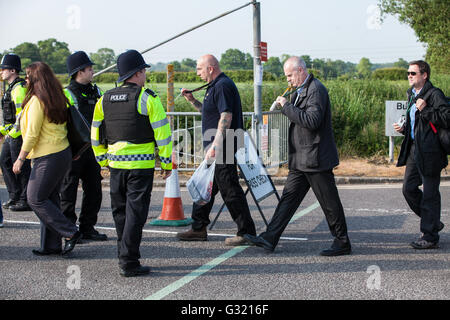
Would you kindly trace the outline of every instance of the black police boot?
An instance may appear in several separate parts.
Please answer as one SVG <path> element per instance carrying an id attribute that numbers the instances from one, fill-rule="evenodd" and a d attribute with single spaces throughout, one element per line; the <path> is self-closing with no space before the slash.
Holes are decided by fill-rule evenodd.
<path id="1" fill-rule="evenodd" d="M 9 200 L 3 203 L 2 202 L 2 207 L 5 209 L 9 209 L 11 206 L 16 204 L 17 202 L 17 201 L 10 199 Z"/>

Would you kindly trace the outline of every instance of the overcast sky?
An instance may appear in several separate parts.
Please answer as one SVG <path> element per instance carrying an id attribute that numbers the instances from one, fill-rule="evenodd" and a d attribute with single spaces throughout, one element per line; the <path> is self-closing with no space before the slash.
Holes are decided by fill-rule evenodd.
<path id="1" fill-rule="evenodd" d="M 128 49 L 144 50 L 192 27 L 251 1 L 249 0 L 128 0 L 124 1 L 108 0 L 18 0 L 12 1 L 0 0 L 1 21 L 0 50 L 2 52 L 24 42 L 32 42 L 52 38 L 68 43 L 71 51 L 83 50 L 90 53 L 104 47 L 112 48 L 117 55 Z M 298 55 L 309 55 L 313 58 L 319 58 L 357 62 L 363 57 L 368 57 L 372 63 L 392 62 L 401 57 L 408 61 L 424 57 L 425 50 L 422 44 L 418 42 L 412 29 L 400 23 L 392 16 L 387 17 L 381 25 L 377 19 L 376 0 L 261 0 L 261 39 L 268 43 L 268 56 L 279 56 L 283 54 Z M 166 62 L 188 58 L 196 59 L 207 52 L 219 57 L 229 47 L 253 54 L 253 36 L 252 5 L 242 9 L 145 54 L 146 61 L 151 63 Z"/>

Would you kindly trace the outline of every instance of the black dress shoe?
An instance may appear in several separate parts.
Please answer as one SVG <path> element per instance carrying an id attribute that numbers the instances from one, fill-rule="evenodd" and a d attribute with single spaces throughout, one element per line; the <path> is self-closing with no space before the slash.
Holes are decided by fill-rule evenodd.
<path id="1" fill-rule="evenodd" d="M 266 240 L 259 236 L 256 236 L 248 234 L 244 234 L 244 236 L 243 237 L 249 242 L 259 247 L 261 247 L 270 252 L 273 252 L 275 248 L 273 248 L 275 247 Z"/>
<path id="2" fill-rule="evenodd" d="M 2 207 L 5 209 L 9 209 L 10 207 L 11 206 L 16 204 L 17 202 L 17 201 L 10 199 L 6 202 L 2 203 Z"/>
<path id="3" fill-rule="evenodd" d="M 351 246 L 339 247 L 333 246 L 329 249 L 323 250 L 320 254 L 320 255 L 325 256 L 336 256 L 347 255 L 351 254 Z"/>
<path id="4" fill-rule="evenodd" d="M 69 240 L 65 240 L 65 244 L 64 249 L 62 253 L 63 256 L 73 250 L 77 242 L 81 239 L 82 235 L 78 230 Z"/>
<path id="5" fill-rule="evenodd" d="M 49 250 L 36 249 L 32 250 L 32 252 L 34 255 L 41 256 L 54 255 L 58 255 L 62 253 L 62 250 Z"/>
<path id="6" fill-rule="evenodd" d="M 107 241 L 108 239 L 106 234 L 101 234 L 96 230 L 91 230 L 93 231 L 86 232 L 82 232 L 82 239 L 97 241 Z"/>
<path id="7" fill-rule="evenodd" d="M 435 249 L 439 248 L 438 242 L 432 242 L 422 239 L 418 239 L 420 240 L 415 241 L 410 244 L 414 249 Z"/>
<path id="8" fill-rule="evenodd" d="M 16 204 L 12 205 L 9 206 L 9 209 L 13 211 L 32 211 L 32 210 L 26 202 L 17 202 Z"/>
<path id="9" fill-rule="evenodd" d="M 124 277 L 133 277 L 137 276 L 148 275 L 150 272 L 150 267 L 146 266 L 140 266 L 130 269 L 120 269 L 120 275 Z"/>

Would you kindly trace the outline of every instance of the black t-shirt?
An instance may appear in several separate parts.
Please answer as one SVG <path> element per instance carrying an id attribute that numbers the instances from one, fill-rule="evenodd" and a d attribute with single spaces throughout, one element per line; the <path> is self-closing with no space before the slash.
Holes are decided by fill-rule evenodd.
<path id="1" fill-rule="evenodd" d="M 216 130 L 211 130 L 217 128 L 221 113 L 226 112 L 232 113 L 232 122 L 230 128 L 234 130 L 239 129 L 243 129 L 243 120 L 240 96 L 237 88 L 233 81 L 222 72 L 208 87 L 204 99 L 202 109 L 202 122 L 203 144 L 205 148 L 214 140 Z"/>

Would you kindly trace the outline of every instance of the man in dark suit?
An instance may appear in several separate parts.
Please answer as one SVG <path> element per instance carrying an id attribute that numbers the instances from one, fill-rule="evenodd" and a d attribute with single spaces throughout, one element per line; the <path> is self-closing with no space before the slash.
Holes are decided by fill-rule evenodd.
<path id="1" fill-rule="evenodd" d="M 319 80 L 315 79 L 313 75 L 308 73 L 305 62 L 300 57 L 291 57 L 284 63 L 284 72 L 290 86 L 297 88 L 290 101 L 283 97 L 278 97 L 277 102 L 282 108 L 282 113 L 290 119 L 289 136 L 289 172 L 282 196 L 274 214 L 265 232 L 257 236 L 247 234 L 243 237 L 250 242 L 269 251 L 274 250 L 284 230 L 310 188 L 312 188 L 326 217 L 334 241 L 331 248 L 322 251 L 320 255 L 329 256 L 351 254 L 351 247 L 347 232 L 347 227 L 343 207 L 341 203 L 334 179 L 333 168 L 339 164 L 338 154 L 332 131 L 330 102 L 327 90 Z"/>

